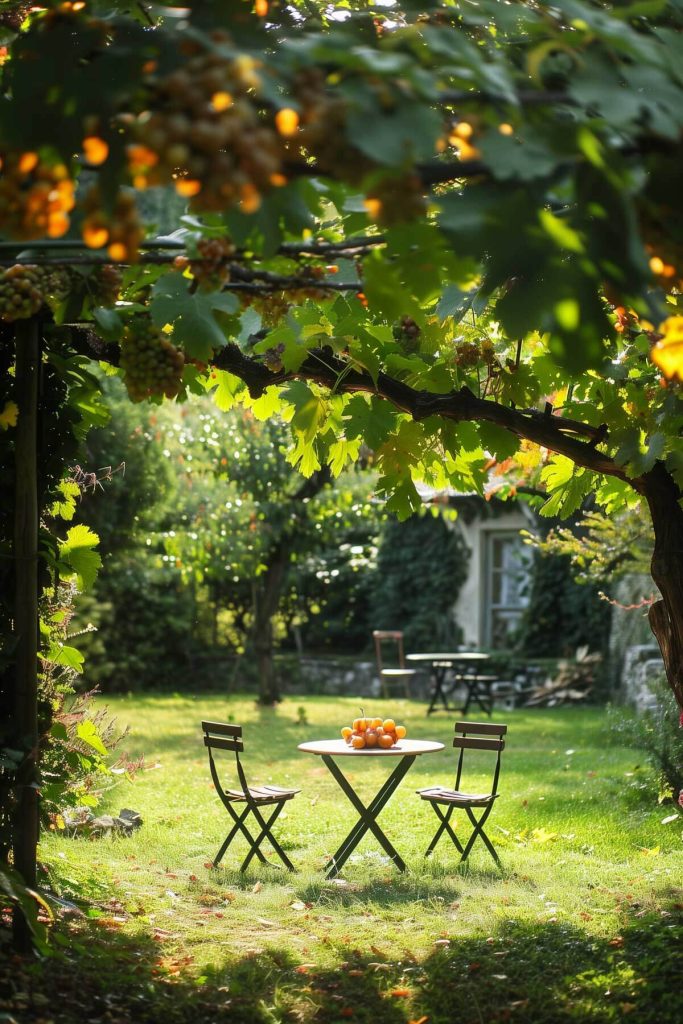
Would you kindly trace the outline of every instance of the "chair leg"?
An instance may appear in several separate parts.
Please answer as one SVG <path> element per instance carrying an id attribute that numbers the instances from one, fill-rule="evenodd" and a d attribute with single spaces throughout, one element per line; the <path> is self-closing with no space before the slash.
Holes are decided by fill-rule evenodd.
<path id="1" fill-rule="evenodd" d="M 450 805 L 444 816 L 438 804 L 432 804 L 433 809 L 437 816 L 441 822 L 425 854 L 425 857 L 430 856 L 446 830 L 452 841 L 460 853 L 463 853 L 463 848 L 452 828 L 450 824 L 450 819 L 454 810 L 454 806 Z"/>
<path id="2" fill-rule="evenodd" d="M 285 800 L 276 805 L 274 811 L 266 822 L 255 804 L 250 808 L 262 830 L 253 843 L 252 848 L 243 862 L 240 869 L 241 873 L 246 870 L 254 854 L 258 855 L 261 860 L 266 861 L 259 847 L 264 838 L 268 838 L 273 848 L 285 865 L 291 872 L 296 870 L 284 851 L 271 832 L 271 827 L 282 810 Z"/>
<path id="3" fill-rule="evenodd" d="M 461 857 L 461 861 L 466 860 L 477 837 L 480 836 L 496 863 L 500 866 L 500 860 L 494 848 L 485 832 L 483 831 L 483 827 L 489 815 L 492 808 L 492 803 L 486 809 L 478 821 L 475 817 L 470 807 L 465 808 L 468 817 L 473 826 L 473 831 L 466 845 Z"/>
<path id="4" fill-rule="evenodd" d="M 237 814 L 230 804 L 226 804 L 228 810 L 235 823 L 235 824 L 220 848 L 213 862 L 214 866 L 218 866 L 230 844 L 236 835 L 240 830 L 250 845 L 253 845 L 254 840 L 246 826 L 245 821 L 249 813 L 249 806 L 245 807 L 241 815 Z M 260 851 L 257 851 L 260 859 L 266 864 L 266 860 Z"/>

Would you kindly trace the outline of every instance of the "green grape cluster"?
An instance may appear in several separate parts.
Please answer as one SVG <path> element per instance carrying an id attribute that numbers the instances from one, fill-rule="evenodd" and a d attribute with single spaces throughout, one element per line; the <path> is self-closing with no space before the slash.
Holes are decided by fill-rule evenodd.
<path id="1" fill-rule="evenodd" d="M 141 317 L 135 319 L 124 331 L 120 347 L 120 365 L 124 373 L 124 381 L 128 394 L 132 401 L 138 403 L 154 395 L 164 395 L 170 399 L 178 395 L 181 386 L 183 369 L 185 360 L 182 352 L 173 345 L 166 335 L 147 318 Z"/>
<path id="2" fill-rule="evenodd" d="M 37 313 L 51 299 L 57 302 L 68 293 L 70 282 L 69 272 L 62 267 L 43 267 L 32 265 L 17 265 L 5 269 L 0 276 L 0 320 L 9 321 L 29 318 Z"/>

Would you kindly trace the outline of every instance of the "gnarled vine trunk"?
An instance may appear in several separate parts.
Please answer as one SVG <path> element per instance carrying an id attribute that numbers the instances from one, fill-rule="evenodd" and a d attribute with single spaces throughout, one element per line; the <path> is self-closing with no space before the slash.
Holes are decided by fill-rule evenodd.
<path id="1" fill-rule="evenodd" d="M 654 526 L 655 544 L 651 565 L 652 576 L 661 594 L 661 599 L 652 606 L 649 613 L 649 623 L 660 647 L 668 681 L 676 697 L 679 707 L 683 708 L 683 509 L 680 504 L 681 494 L 673 479 L 660 462 L 643 477 L 644 491 Z"/>

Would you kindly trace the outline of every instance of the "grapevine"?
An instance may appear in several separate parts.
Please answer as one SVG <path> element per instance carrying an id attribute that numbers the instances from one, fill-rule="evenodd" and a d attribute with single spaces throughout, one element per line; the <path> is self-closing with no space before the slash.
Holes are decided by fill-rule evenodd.
<path id="1" fill-rule="evenodd" d="M 140 402 L 154 395 L 164 395 L 169 398 L 177 397 L 181 387 L 184 358 L 183 353 L 173 345 L 164 332 L 159 329 L 146 317 L 138 317 L 124 331 L 120 347 L 120 365 L 124 373 L 124 382 L 130 398 L 133 402 Z"/>

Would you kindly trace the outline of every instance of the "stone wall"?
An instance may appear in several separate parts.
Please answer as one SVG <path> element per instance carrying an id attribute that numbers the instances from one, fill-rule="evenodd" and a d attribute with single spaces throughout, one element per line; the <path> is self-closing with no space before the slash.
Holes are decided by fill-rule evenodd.
<path id="1" fill-rule="evenodd" d="M 625 651 L 621 681 L 621 695 L 624 702 L 635 707 L 638 712 L 655 709 L 658 703 L 649 685 L 664 673 L 664 668 L 658 646 L 654 644 L 642 644 L 629 646 Z"/>

